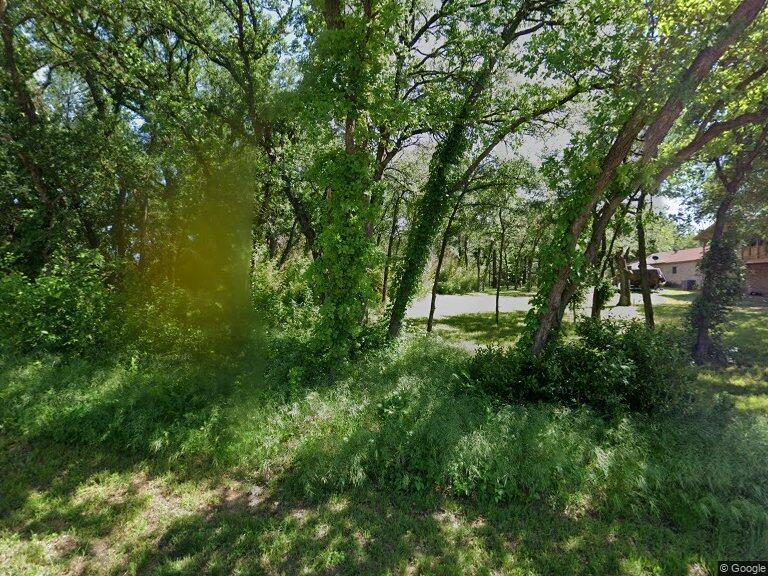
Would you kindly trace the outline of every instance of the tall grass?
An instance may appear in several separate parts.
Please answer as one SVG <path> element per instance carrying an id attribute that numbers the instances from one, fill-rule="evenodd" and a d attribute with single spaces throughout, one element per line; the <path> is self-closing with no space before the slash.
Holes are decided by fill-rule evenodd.
<path id="1" fill-rule="evenodd" d="M 96 364 L 76 359 L 4 360 L 0 370 L 0 433 L 4 445 L 99 447 L 185 473 L 226 474 L 300 498 L 312 499 L 362 489 L 429 498 L 440 495 L 471 502 L 532 507 L 573 519 L 598 517 L 609 523 L 639 523 L 680 534 L 713 563 L 718 557 L 761 557 L 768 551 L 768 422 L 765 417 L 739 414 L 725 401 L 699 402 L 670 415 L 627 415 L 608 420 L 585 408 L 568 408 L 545 404 L 509 405 L 466 387 L 461 372 L 468 361 L 463 352 L 431 338 L 415 338 L 350 368 L 334 382 L 298 376 L 275 351 L 265 367 L 246 362 L 192 368 L 168 358 L 149 361 Z"/>

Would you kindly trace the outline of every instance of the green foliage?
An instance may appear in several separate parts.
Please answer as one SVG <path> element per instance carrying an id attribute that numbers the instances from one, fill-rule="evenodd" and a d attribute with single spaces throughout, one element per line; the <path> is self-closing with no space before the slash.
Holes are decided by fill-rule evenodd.
<path id="1" fill-rule="evenodd" d="M 712 360 L 723 360 L 727 355 L 722 344 L 722 330 L 730 312 L 744 292 L 745 280 L 744 265 L 739 253 L 740 242 L 738 235 L 731 231 L 726 231 L 720 240 L 713 242 L 700 263 L 700 269 L 705 278 L 704 285 L 692 303 L 689 315 L 689 320 L 694 330 L 707 332 L 712 342 L 709 352 Z"/>
<path id="2" fill-rule="evenodd" d="M 366 227 L 371 218 L 372 208 L 368 199 L 371 185 L 371 157 L 366 153 L 350 154 L 338 151 L 320 159 L 318 168 L 323 189 L 327 190 L 328 199 L 322 230 L 317 240 L 322 255 L 312 266 L 313 286 L 320 299 L 319 323 L 316 328 L 316 338 L 321 351 L 333 362 L 346 358 L 353 352 L 358 344 L 368 306 L 375 295 L 371 273 L 374 263 L 374 242 L 366 232 Z"/>
<path id="3" fill-rule="evenodd" d="M 545 354 L 536 359 L 518 347 L 507 349 L 492 347 L 481 349 L 471 361 L 469 371 L 470 378 L 483 390 L 515 402 L 548 401 L 573 406 L 588 405 L 603 413 L 615 413 L 622 410 L 649 412 L 668 409 L 684 396 L 688 360 L 679 333 L 666 328 L 652 330 L 637 322 L 623 323 L 586 319 L 577 324 L 575 338 L 560 340 Z"/>
<path id="4" fill-rule="evenodd" d="M 116 302 L 114 291 L 106 280 L 115 270 L 96 251 L 82 251 L 70 259 L 58 252 L 34 279 L 14 270 L 0 277 L 0 346 L 7 351 L 22 353 L 36 351 L 75 352 L 99 355 L 114 344 L 119 332 L 113 312 Z"/>
<path id="5" fill-rule="evenodd" d="M 309 274 L 310 261 L 305 258 L 296 258 L 288 261 L 282 269 L 277 269 L 271 261 L 257 263 L 251 275 L 251 299 L 255 314 L 268 329 L 305 329 L 313 325 L 316 320 L 317 312 Z"/>
<path id="6" fill-rule="evenodd" d="M 475 291 L 477 282 L 476 272 L 470 268 L 465 268 L 458 266 L 449 266 L 441 270 L 440 277 L 438 282 L 437 291 L 438 294 L 464 294 Z"/>
<path id="7" fill-rule="evenodd" d="M 210 294 L 198 294 L 168 282 L 148 283 L 137 281 L 122 292 L 118 303 L 121 309 L 115 309 L 111 312 L 122 321 L 122 334 L 124 347 L 129 353 L 146 354 L 175 354 L 192 357 L 223 356 L 238 355 L 244 341 L 252 337 L 253 330 L 258 331 L 258 326 L 251 310 L 246 307 L 235 311 L 224 311 L 220 302 L 212 299 Z"/>

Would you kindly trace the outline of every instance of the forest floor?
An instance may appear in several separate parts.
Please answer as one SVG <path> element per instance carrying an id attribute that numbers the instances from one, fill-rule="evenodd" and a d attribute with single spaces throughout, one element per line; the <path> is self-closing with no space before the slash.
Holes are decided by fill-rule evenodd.
<path id="1" fill-rule="evenodd" d="M 768 304 L 752 298 L 739 306 L 725 335 L 735 362 L 725 369 L 696 369 L 694 379 L 701 401 L 683 414 L 605 420 L 587 411 L 545 405 L 505 406 L 454 385 L 467 353 L 439 338 L 409 337 L 398 347 L 362 362 L 336 383 L 299 383 L 289 365 L 272 370 L 251 362 L 206 368 L 171 359 L 94 361 L 56 357 L 0 359 L 0 573 L 4 575 L 51 574 L 445 574 L 545 575 L 550 574 L 715 574 L 717 559 L 768 557 L 768 477 Z M 498 329 L 487 314 L 440 319 L 461 342 L 515 341 L 524 312 L 505 313 Z M 667 291 L 668 302 L 656 308 L 659 322 L 681 322 L 691 295 Z"/>

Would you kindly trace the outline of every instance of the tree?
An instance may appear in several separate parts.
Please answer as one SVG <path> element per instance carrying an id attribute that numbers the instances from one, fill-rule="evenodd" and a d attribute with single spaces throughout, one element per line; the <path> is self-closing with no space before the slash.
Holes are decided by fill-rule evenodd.
<path id="1" fill-rule="evenodd" d="M 761 0 L 743 0 L 729 15 L 727 21 L 711 33 L 704 34 L 702 43 L 690 64 L 673 80 L 666 83 L 661 106 L 653 106 L 653 100 L 659 97 L 652 91 L 645 95 L 634 90 L 621 92 L 619 98 L 632 104 L 621 106 L 617 100 L 612 104 L 623 113 L 616 116 L 617 128 L 609 146 L 596 159 L 592 152 L 574 164 L 576 185 L 579 189 L 561 208 L 559 236 L 550 248 L 551 271 L 540 289 L 529 317 L 531 336 L 525 341 L 534 355 L 542 355 L 552 336 L 558 330 L 567 305 L 578 291 L 587 270 L 594 263 L 603 232 L 624 199 L 636 189 L 645 178 L 643 171 L 657 156 L 660 146 L 695 95 L 696 91 L 726 51 L 743 36 L 746 29 L 758 16 L 766 4 Z M 591 236 L 582 250 L 578 244 L 593 215 L 594 219 Z M 642 133 L 643 143 L 634 162 L 624 164 Z M 663 61 L 669 61 L 669 46 L 665 46 Z M 689 44 L 675 47 L 684 52 L 689 49 Z M 596 211 L 605 196 L 603 207 Z M 638 85 L 644 86 L 641 78 Z"/>
<path id="2" fill-rule="evenodd" d="M 439 141 L 430 164 L 430 170 L 424 193 L 419 203 L 402 264 L 397 277 L 397 291 L 390 310 L 388 332 L 391 339 L 399 334 L 407 306 L 425 267 L 433 240 L 451 206 L 455 196 L 500 143 L 526 125 L 561 108 L 581 93 L 593 88 L 589 82 L 577 78 L 581 70 L 561 70 L 559 79 L 569 78 L 570 82 L 553 90 L 542 90 L 538 81 L 532 91 L 517 89 L 517 103 L 500 112 L 484 108 L 486 95 L 496 75 L 505 70 L 505 51 L 514 42 L 523 42 L 540 30 L 555 27 L 560 21 L 553 15 L 565 4 L 559 0 L 543 0 L 539 2 L 522 2 L 511 12 L 501 11 L 492 22 L 497 28 L 497 34 L 483 39 L 484 49 L 476 56 L 478 63 L 467 76 L 469 80 L 460 86 L 458 101 L 451 111 L 443 138 Z M 543 56 L 538 55 L 533 65 L 507 64 L 506 70 L 523 69 L 531 80 L 543 72 L 546 63 L 552 67 L 548 73 L 557 78 L 555 62 L 561 64 L 567 60 L 546 52 L 548 47 L 544 41 Z M 491 133 L 463 172 L 458 167 L 462 158 L 473 146 L 471 135 L 482 124 L 484 118 L 499 116 Z M 530 100 L 533 95 L 536 106 L 522 105 L 520 101 Z M 562 50 L 561 46 L 555 46 L 552 52 Z"/>
<path id="3" fill-rule="evenodd" d="M 722 360 L 722 350 L 715 331 L 724 321 L 727 313 L 743 292 L 743 267 L 739 253 L 739 237 L 735 226 L 729 226 L 728 218 L 744 182 L 749 176 L 755 162 L 761 154 L 765 155 L 764 145 L 768 131 L 768 125 L 743 136 L 732 146 L 739 152 L 714 160 L 716 178 L 722 188 L 722 194 L 717 207 L 711 241 L 700 265 L 703 275 L 702 289 L 695 299 L 690 312 L 690 318 L 695 334 L 693 353 L 695 360 L 699 363 Z"/>

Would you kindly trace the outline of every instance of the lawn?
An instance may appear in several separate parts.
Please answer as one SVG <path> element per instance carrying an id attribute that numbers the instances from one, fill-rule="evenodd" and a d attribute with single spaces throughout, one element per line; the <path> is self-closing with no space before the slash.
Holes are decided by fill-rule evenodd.
<path id="1" fill-rule="evenodd" d="M 697 383 L 700 390 L 709 394 L 727 393 L 735 402 L 739 409 L 768 415 L 768 299 L 761 297 L 747 297 L 731 312 L 731 319 L 723 333 L 724 340 L 730 351 L 731 364 L 723 368 L 703 368 L 697 371 Z M 689 305 L 693 297 L 692 293 L 678 290 L 665 290 L 662 294 L 672 302 L 655 307 L 656 317 L 660 323 L 682 323 Z"/>
<path id="2" fill-rule="evenodd" d="M 484 313 L 466 314 L 449 317 L 435 318 L 432 331 L 446 341 L 457 344 L 469 350 L 481 345 L 500 344 L 510 345 L 517 341 L 525 326 L 525 312 L 510 312 L 500 314 L 500 323 L 496 326 L 494 313 Z M 409 330 L 414 334 L 423 333 L 426 329 L 427 320 L 423 318 L 407 320 Z"/>
<path id="3" fill-rule="evenodd" d="M 696 380 L 711 392 L 680 413 L 652 417 L 628 416 L 606 421 L 587 410 L 543 405 L 505 406 L 467 387 L 461 374 L 468 352 L 437 337 L 411 337 L 399 346 L 349 368 L 333 382 L 287 369 L 286 350 L 301 354 L 291 342 L 246 354 L 247 361 L 205 364 L 181 358 L 91 360 L 53 357 L 4 359 L 0 365 L 0 564 L 3 574 L 447 574 L 714 574 L 717 559 L 768 557 L 768 423 L 766 419 L 766 309 L 757 303 L 739 307 L 727 335 L 739 363 L 724 370 L 700 370 Z M 492 314 L 440 319 L 436 331 L 450 341 L 512 341 L 517 335 L 523 315 L 504 314 L 500 329 L 492 326 Z M 687 295 L 670 294 L 676 302 L 657 308 L 660 322 L 677 321 L 684 313 Z M 713 396 L 719 390 L 736 399 L 738 411 Z"/>

